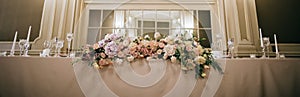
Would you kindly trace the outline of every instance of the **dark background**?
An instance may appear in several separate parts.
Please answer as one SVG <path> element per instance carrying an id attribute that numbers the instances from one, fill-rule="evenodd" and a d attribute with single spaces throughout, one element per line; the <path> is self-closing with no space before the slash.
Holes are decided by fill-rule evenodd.
<path id="1" fill-rule="evenodd" d="M 29 27 L 31 24 L 32 28 L 30 37 L 30 41 L 34 41 L 33 40 L 38 37 L 41 21 L 44 0 L 0 0 L 0 41 L 13 41 L 14 37 L 16 31 L 18 31 L 18 38 L 17 42 L 20 39 L 26 39 Z"/>
<path id="2" fill-rule="evenodd" d="M 259 28 L 262 28 L 263 36 L 266 37 L 270 37 L 271 42 L 275 43 L 274 42 L 273 34 L 277 34 L 277 39 L 279 43 L 300 43 L 300 10 L 299 3 L 300 5 L 300 0 L 256 0 L 257 13 L 258 17 Z"/>

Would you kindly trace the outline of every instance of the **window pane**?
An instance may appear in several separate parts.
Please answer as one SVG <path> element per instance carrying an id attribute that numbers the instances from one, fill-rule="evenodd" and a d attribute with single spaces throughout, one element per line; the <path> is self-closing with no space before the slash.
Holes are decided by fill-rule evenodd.
<path id="1" fill-rule="evenodd" d="M 155 28 L 155 21 L 143 21 L 143 25 L 145 25 L 142 27 L 147 28 Z"/>
<path id="2" fill-rule="evenodd" d="M 92 27 L 100 27 L 101 14 L 101 10 L 90 10 L 89 17 L 89 25 L 87 26 Z"/>
<path id="3" fill-rule="evenodd" d="M 137 29 L 136 32 L 137 30 L 137 36 L 142 36 L 141 33 L 141 29 Z"/>
<path id="4" fill-rule="evenodd" d="M 172 21 L 171 26 L 171 28 L 182 28 L 180 22 L 181 24 L 180 13 L 179 11 L 171 11 L 170 14 L 171 12 L 171 16 L 170 16 L 172 20 L 170 21 Z"/>
<path id="5" fill-rule="evenodd" d="M 114 17 L 114 11 L 112 10 L 103 10 L 103 22 L 102 27 L 113 27 Z"/>
<path id="6" fill-rule="evenodd" d="M 211 28 L 211 20 L 210 11 L 199 10 L 198 12 L 198 16 L 199 22 L 198 20 L 199 24 L 199 28 Z"/>
<path id="7" fill-rule="evenodd" d="M 155 32 L 155 29 L 144 29 L 143 32 L 144 34 L 148 33 Z"/>
<path id="8" fill-rule="evenodd" d="M 145 29 L 142 31 L 144 31 L 142 36 L 144 37 L 146 35 L 150 35 L 148 36 L 153 37 L 154 31 L 155 33 L 155 29 Z"/>
<path id="9" fill-rule="evenodd" d="M 96 43 L 97 38 L 99 31 L 99 29 L 88 29 L 87 39 L 86 43 L 88 44 L 92 44 Z"/>
<path id="10" fill-rule="evenodd" d="M 169 22 L 157 22 L 157 28 L 169 28 Z"/>
<path id="11" fill-rule="evenodd" d="M 212 41 L 211 42 L 212 38 L 211 34 L 212 36 L 211 31 L 211 30 L 199 30 L 200 39 L 206 38 L 205 39 L 207 40 L 202 41 L 200 44 L 205 47 L 208 48 L 210 48 L 210 44 Z"/>
<path id="12" fill-rule="evenodd" d="M 141 22 L 139 19 L 138 24 L 138 28 L 141 28 L 142 23 Z"/>

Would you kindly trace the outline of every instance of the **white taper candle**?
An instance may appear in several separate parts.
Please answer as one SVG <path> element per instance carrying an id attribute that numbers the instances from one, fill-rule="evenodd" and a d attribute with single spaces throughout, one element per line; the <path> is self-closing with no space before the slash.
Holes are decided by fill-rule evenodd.
<path id="1" fill-rule="evenodd" d="M 17 37 L 18 32 L 16 30 L 15 34 L 12 46 L 10 54 L 13 55 L 15 50 L 15 45 Z"/>
<path id="2" fill-rule="evenodd" d="M 259 29 L 260 37 L 260 46 L 263 47 L 263 43 L 262 34 L 261 28 Z"/>
<path id="3" fill-rule="evenodd" d="M 31 26 L 29 26 L 29 28 L 27 38 L 27 42 L 29 42 L 30 35 L 31 31 Z"/>
<path id="4" fill-rule="evenodd" d="M 278 47 L 276 34 L 274 34 L 275 47 L 276 53 L 277 55 L 278 53 Z"/>

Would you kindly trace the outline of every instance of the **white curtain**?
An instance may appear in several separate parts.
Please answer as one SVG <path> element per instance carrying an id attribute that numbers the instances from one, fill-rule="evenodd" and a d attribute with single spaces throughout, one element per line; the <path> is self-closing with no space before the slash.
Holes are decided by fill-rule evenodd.
<path id="1" fill-rule="evenodd" d="M 182 27 L 187 28 L 181 33 L 186 33 L 185 37 L 186 39 L 190 39 L 194 37 L 192 36 L 193 32 L 194 24 L 193 14 L 192 13 L 194 12 L 190 11 L 182 11 L 181 18 L 181 23 Z"/>
<path id="2" fill-rule="evenodd" d="M 125 15 L 124 11 L 115 11 L 114 14 L 114 27 L 118 29 L 115 29 L 113 33 L 114 33 L 124 36 L 125 34 L 124 24 L 125 20 L 124 17 L 125 19 Z"/>
<path id="3" fill-rule="evenodd" d="M 126 32 L 129 38 L 133 40 L 137 35 L 136 31 L 134 31 L 136 30 L 131 28 L 135 28 L 136 23 L 134 17 L 130 16 L 127 16 L 129 17 L 125 17 L 127 18 L 126 21 L 125 27 L 126 29 L 127 27 Z M 129 12 L 128 13 L 129 15 Z"/>

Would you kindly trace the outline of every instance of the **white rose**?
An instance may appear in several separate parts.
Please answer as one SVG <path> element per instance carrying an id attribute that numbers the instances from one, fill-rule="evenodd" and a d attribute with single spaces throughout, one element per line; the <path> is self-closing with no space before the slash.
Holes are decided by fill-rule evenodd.
<path id="1" fill-rule="evenodd" d="M 171 58 L 171 62 L 174 63 L 176 62 L 176 57 L 172 56 Z"/>
<path id="2" fill-rule="evenodd" d="M 162 35 L 158 32 L 155 32 L 154 37 L 156 39 L 160 38 L 161 36 Z"/>
<path id="3" fill-rule="evenodd" d="M 149 61 L 152 59 L 151 57 L 147 57 L 146 60 Z"/>
<path id="4" fill-rule="evenodd" d="M 130 62 L 134 60 L 134 57 L 132 56 L 128 57 L 127 56 L 127 60 Z"/>
<path id="5" fill-rule="evenodd" d="M 150 40 L 150 36 L 149 35 L 145 35 L 144 38 L 144 39 L 149 40 Z"/>

